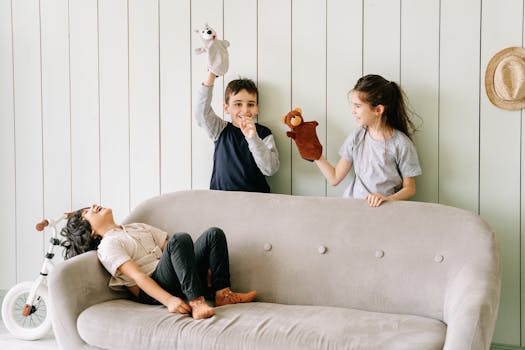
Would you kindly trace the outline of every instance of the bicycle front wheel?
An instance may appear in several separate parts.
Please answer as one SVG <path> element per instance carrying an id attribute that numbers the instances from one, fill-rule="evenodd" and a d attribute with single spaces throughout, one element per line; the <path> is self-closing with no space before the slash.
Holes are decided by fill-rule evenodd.
<path id="1" fill-rule="evenodd" d="M 2 319 L 7 329 L 14 337 L 25 340 L 34 340 L 39 339 L 46 335 L 51 329 L 51 319 L 49 313 L 49 307 L 47 290 L 45 286 L 41 285 L 35 296 L 33 303 L 26 307 L 26 300 L 35 282 L 33 281 L 22 282 L 12 287 L 5 296 L 2 305 Z"/>

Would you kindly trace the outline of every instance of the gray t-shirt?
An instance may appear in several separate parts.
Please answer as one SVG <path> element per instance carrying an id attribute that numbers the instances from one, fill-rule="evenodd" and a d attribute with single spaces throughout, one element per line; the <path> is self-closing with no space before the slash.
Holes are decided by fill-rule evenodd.
<path id="1" fill-rule="evenodd" d="M 412 141 L 402 131 L 394 130 L 392 137 L 385 141 L 373 139 L 364 127 L 359 127 L 350 134 L 340 148 L 339 153 L 342 158 L 352 163 L 356 175 L 353 181 L 344 192 L 343 197 L 352 197 L 362 199 L 371 193 L 378 193 L 388 197 L 402 189 L 402 178 L 414 177 L 422 174 L 416 150 Z"/>

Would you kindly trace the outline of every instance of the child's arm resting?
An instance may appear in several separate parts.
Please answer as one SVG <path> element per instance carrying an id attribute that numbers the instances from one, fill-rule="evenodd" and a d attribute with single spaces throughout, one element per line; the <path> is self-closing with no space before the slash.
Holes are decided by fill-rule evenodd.
<path id="1" fill-rule="evenodd" d="M 371 207 L 376 207 L 380 206 L 383 202 L 388 201 L 402 200 L 406 200 L 410 198 L 415 195 L 416 191 L 415 177 L 409 177 L 407 178 L 403 178 L 402 189 L 390 196 L 386 197 L 382 195 L 377 193 L 373 193 L 366 196 L 365 199 Z"/>
<path id="2" fill-rule="evenodd" d="M 216 115 L 211 106 L 213 87 L 209 86 L 201 85 L 196 94 L 194 109 L 194 116 L 197 124 L 205 130 L 210 138 L 215 142 L 221 133 L 226 126 L 226 122 Z"/>
<path id="3" fill-rule="evenodd" d="M 403 178 L 402 185 L 402 189 L 387 198 L 387 200 L 404 200 L 408 199 L 412 197 L 416 194 L 416 186 L 415 177 L 406 177 L 408 178 Z"/>
<path id="4" fill-rule="evenodd" d="M 271 176 L 275 174 L 278 170 L 280 165 L 278 152 L 275 143 L 272 133 L 263 139 L 262 139 L 256 135 L 250 138 L 246 138 L 251 152 L 258 167 L 265 176 Z"/>
<path id="5" fill-rule="evenodd" d="M 119 271 L 136 282 L 138 287 L 141 289 L 147 294 L 160 302 L 167 307 L 169 312 L 174 312 L 184 314 L 191 313 L 191 307 L 181 299 L 170 294 L 157 284 L 151 277 L 144 273 L 140 267 L 132 260 L 128 260 L 118 268 Z"/>

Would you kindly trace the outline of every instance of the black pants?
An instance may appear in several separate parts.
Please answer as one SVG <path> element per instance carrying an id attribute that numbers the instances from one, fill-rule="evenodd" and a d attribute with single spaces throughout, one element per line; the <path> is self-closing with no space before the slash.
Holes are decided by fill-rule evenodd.
<path id="1" fill-rule="evenodd" d="M 225 234 L 220 228 L 212 227 L 207 230 L 198 238 L 194 244 L 190 235 L 186 233 L 176 233 L 169 240 L 157 266 L 151 277 L 164 289 L 173 295 L 190 301 L 200 296 L 213 297 L 216 291 L 230 286 L 229 259 Z M 141 290 L 138 298 L 138 302 L 149 304 L 159 304 L 159 302 Z M 212 282 L 211 291 L 206 284 L 208 270 L 211 270 Z"/>

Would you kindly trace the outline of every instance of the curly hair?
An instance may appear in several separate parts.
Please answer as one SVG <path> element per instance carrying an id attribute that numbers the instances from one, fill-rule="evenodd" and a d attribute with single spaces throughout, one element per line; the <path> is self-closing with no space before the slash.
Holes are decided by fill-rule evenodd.
<path id="1" fill-rule="evenodd" d="M 75 256 L 92 250 L 96 250 L 102 238 L 98 236 L 91 236 L 92 228 L 90 223 L 82 217 L 82 213 L 87 207 L 76 211 L 71 215 L 66 224 L 61 230 L 61 234 L 64 238 L 63 242 L 60 244 L 65 248 L 63 253 L 65 260 Z"/>

